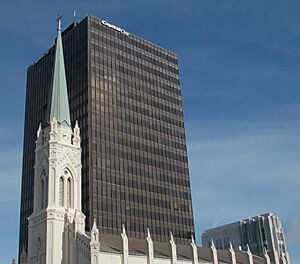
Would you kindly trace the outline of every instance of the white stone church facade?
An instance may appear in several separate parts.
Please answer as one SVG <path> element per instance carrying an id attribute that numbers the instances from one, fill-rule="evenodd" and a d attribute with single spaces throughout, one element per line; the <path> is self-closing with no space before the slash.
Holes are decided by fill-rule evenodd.
<path id="1" fill-rule="evenodd" d="M 145 239 L 131 239 L 127 237 L 125 228 L 120 228 L 120 236 L 100 235 L 95 221 L 90 232 L 85 232 L 85 216 L 81 210 L 81 162 L 80 131 L 77 121 L 73 129 L 71 128 L 63 54 L 60 25 L 59 21 L 54 68 L 51 104 L 47 123 L 37 131 L 34 184 L 34 205 L 33 214 L 29 217 L 28 242 L 28 252 L 23 251 L 20 258 L 20 264 L 163 264 L 240 263 L 258 264 L 267 263 L 289 263 L 275 254 L 270 257 L 266 251 L 264 258 L 252 255 L 250 251 L 244 252 L 231 247 L 227 250 L 217 250 L 212 242 L 211 248 L 205 248 L 197 247 L 194 241 L 189 245 L 176 245 L 171 233 L 169 242 L 153 242 L 149 230 Z"/>

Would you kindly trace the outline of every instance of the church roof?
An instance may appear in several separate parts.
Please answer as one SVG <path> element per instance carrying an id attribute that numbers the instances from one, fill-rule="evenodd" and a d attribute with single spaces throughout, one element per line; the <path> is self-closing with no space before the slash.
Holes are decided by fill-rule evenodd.
<path id="1" fill-rule="evenodd" d="M 55 116 L 58 123 L 63 124 L 67 126 L 71 126 L 69 107 L 68 98 L 66 77 L 65 70 L 64 57 L 62 41 L 61 32 L 61 16 L 58 19 L 58 26 L 56 43 L 55 52 L 54 64 L 52 78 L 52 82 L 49 93 L 48 109 L 47 110 L 46 122 L 51 122 Z"/>
<path id="2" fill-rule="evenodd" d="M 121 236 L 107 235 L 102 234 L 100 237 L 100 251 L 104 252 L 115 253 L 122 253 L 122 240 Z M 128 238 L 129 254 L 134 255 L 148 255 L 147 241 L 144 239 Z M 153 241 L 154 257 L 159 258 L 171 258 L 172 254 L 170 244 L 169 242 L 163 242 Z M 193 254 L 191 245 L 187 244 L 176 244 L 177 258 L 183 260 L 190 260 L 193 258 Z M 213 258 L 212 250 L 210 248 L 202 247 L 197 247 L 199 261 L 207 262 L 211 262 Z M 217 250 L 218 260 L 227 263 L 231 263 L 231 255 L 229 250 Z M 235 251 L 237 263 L 248 263 L 248 257 L 246 252 L 238 250 Z M 265 264 L 264 259 L 255 255 L 253 255 L 254 264 Z"/>

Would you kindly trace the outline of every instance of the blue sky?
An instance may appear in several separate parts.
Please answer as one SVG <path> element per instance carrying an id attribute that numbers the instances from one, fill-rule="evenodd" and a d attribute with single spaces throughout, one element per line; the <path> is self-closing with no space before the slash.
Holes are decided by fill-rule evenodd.
<path id="1" fill-rule="evenodd" d="M 16 1 L 0 1 L 0 87 L 1 91 L 0 106 L 0 263 L 10 263 L 12 258 L 17 256 L 20 188 L 26 75 L 27 66 L 39 57 L 54 43 L 57 13 L 64 13 L 63 27 L 72 22 L 73 9 L 76 9 L 78 20 L 89 14 L 100 17 L 131 32 L 177 53 L 180 60 L 181 84 L 183 95 L 197 238 L 199 244 L 201 233 L 205 229 L 265 212 L 277 212 L 283 223 L 292 263 L 300 263 L 300 119 L 300 2 L 285 0 L 246 1 L 242 0 L 180 0 L 76 1 L 38 1 L 30 0 Z"/>

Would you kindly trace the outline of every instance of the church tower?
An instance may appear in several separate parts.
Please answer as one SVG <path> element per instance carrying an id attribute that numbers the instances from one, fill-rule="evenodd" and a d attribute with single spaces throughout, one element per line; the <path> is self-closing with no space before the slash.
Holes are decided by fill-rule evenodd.
<path id="1" fill-rule="evenodd" d="M 32 215 L 29 218 L 29 228 L 27 264 L 69 264 L 74 263 L 72 259 L 76 252 L 75 245 L 71 237 L 78 232 L 84 233 L 84 225 L 85 217 L 81 211 L 81 161 L 80 132 L 77 121 L 73 131 L 71 127 L 65 70 L 61 33 L 61 17 L 59 17 L 56 43 L 54 64 L 51 89 L 49 93 L 49 100 L 45 126 L 40 126 L 37 133 L 35 156 L 34 189 L 34 206 Z"/>

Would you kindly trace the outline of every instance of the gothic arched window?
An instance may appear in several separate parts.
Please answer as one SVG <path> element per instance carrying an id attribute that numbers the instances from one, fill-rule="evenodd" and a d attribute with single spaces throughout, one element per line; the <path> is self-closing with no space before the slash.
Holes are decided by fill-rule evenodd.
<path id="1" fill-rule="evenodd" d="M 37 264 L 41 263 L 41 258 L 40 253 L 41 255 L 42 242 L 40 237 L 39 236 L 37 243 Z"/>
<path id="2" fill-rule="evenodd" d="M 44 206 L 44 197 L 45 193 L 44 195 L 45 189 L 44 177 L 41 182 L 41 207 L 43 210 Z"/>
<path id="3" fill-rule="evenodd" d="M 47 207 L 48 203 L 48 179 L 46 176 L 44 183 L 44 198 L 45 208 Z"/>
<path id="4" fill-rule="evenodd" d="M 43 170 L 41 174 L 40 183 L 40 192 L 38 198 L 39 196 L 39 201 L 38 201 L 40 205 L 40 209 L 42 209 L 46 208 L 47 204 L 47 181 L 46 172 Z"/>
<path id="5" fill-rule="evenodd" d="M 60 177 L 59 184 L 59 204 L 60 206 L 64 206 L 64 181 L 63 177 Z"/>
<path id="6" fill-rule="evenodd" d="M 67 205 L 68 207 L 72 207 L 72 187 L 71 178 L 69 177 L 67 181 Z"/>

